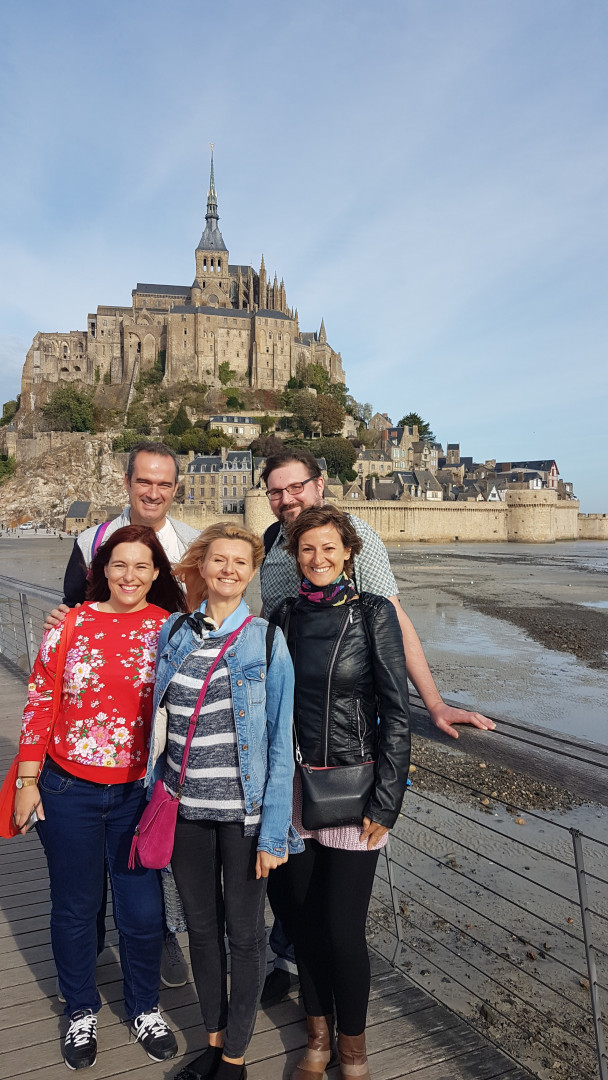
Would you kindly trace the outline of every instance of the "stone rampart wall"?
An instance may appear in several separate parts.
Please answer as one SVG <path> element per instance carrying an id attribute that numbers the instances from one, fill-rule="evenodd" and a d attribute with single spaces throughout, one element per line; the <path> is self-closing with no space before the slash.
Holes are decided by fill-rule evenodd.
<path id="1" fill-rule="evenodd" d="M 58 432 L 50 431 L 38 433 L 33 438 L 19 438 L 16 443 L 16 459 L 18 464 L 22 464 L 35 461 L 43 455 L 47 455 L 53 451 L 71 445 L 75 451 L 81 452 L 84 439 L 91 441 L 89 436 L 79 432 Z"/>
<path id="2" fill-rule="evenodd" d="M 353 513 L 370 524 L 386 543 L 405 542 L 424 542 L 439 543 L 456 541 L 483 542 L 503 542 L 507 540 L 507 507 L 503 504 L 469 503 L 465 504 L 425 502 L 421 504 L 386 502 L 380 501 L 354 504 L 350 501 L 337 504 L 344 510 Z"/>
<path id="3" fill-rule="evenodd" d="M 608 541 L 608 514 L 578 514 L 578 538 L 582 540 L 599 540 Z"/>

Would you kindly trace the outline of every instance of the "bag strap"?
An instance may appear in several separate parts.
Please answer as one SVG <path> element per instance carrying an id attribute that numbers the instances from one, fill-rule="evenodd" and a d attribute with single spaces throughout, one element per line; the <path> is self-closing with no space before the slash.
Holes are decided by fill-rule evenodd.
<path id="1" fill-rule="evenodd" d="M 252 621 L 254 615 L 249 615 L 239 627 L 229 636 L 212 663 L 204 681 L 192 714 L 189 724 L 189 728 L 184 750 L 177 791 L 179 797 L 185 778 L 187 762 L 198 716 L 213 672 L 230 646 L 247 624 Z"/>
<path id="2" fill-rule="evenodd" d="M 264 555 L 267 556 L 274 544 L 278 536 L 281 526 L 279 521 L 276 521 L 267 528 L 263 535 L 264 551 Z"/>
<path id="3" fill-rule="evenodd" d="M 272 654 L 272 650 L 276 631 L 276 625 L 270 622 L 267 627 L 266 636 L 266 666 L 267 672 L 270 667 Z"/>
<path id="4" fill-rule="evenodd" d="M 95 533 L 92 545 L 91 554 L 91 562 L 96 554 L 99 547 L 103 541 L 106 531 L 109 526 L 110 522 L 109 521 L 101 523 Z"/>

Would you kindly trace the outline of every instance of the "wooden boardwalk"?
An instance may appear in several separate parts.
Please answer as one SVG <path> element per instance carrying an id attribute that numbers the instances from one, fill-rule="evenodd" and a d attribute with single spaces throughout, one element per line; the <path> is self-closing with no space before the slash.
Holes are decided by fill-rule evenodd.
<path id="1" fill-rule="evenodd" d="M 0 1078 L 26 1077 L 30 1080 L 65 1078 L 67 1074 L 60 1051 L 60 1038 L 67 1025 L 55 993 L 55 970 L 50 946 L 48 882 L 45 859 L 36 835 L 0 842 Z M 413 984 L 376 954 L 372 954 L 372 985 L 368 1025 L 368 1046 L 372 1080 L 529 1080 L 530 1075 L 451 1012 Z M 135 1072 L 144 1080 L 175 1076 L 181 1066 L 183 1057 L 199 1053 L 206 1042 L 192 982 L 179 989 L 162 989 L 160 1004 L 179 1041 L 178 1059 L 162 1064 L 151 1063 L 140 1046 L 130 1040 L 127 1026 L 122 1021 L 122 994 L 115 929 L 108 933 L 108 945 L 98 963 L 98 982 L 104 1006 L 99 1015 L 99 1053 L 92 1077 L 113 1077 Z M 247 1056 L 249 1080 L 287 1080 L 305 1042 L 302 1006 L 295 991 L 286 1002 L 258 1014 L 254 1035 Z M 3 704 L 0 731 L 0 766 L 3 775 L 15 751 L 26 681 L 0 663 L 0 698 Z M 338 1072 L 330 1072 L 328 1080 L 337 1080 Z"/>

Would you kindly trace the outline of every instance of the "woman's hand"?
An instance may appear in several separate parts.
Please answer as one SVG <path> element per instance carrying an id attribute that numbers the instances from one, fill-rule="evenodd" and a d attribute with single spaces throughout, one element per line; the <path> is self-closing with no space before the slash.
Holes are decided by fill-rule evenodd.
<path id="1" fill-rule="evenodd" d="M 284 857 L 279 857 L 272 855 L 267 852 L 262 850 L 257 852 L 256 867 L 256 879 L 267 878 L 270 870 L 275 869 L 279 866 L 287 862 L 288 856 L 287 852 Z"/>
<path id="2" fill-rule="evenodd" d="M 39 819 L 44 820 L 45 816 L 41 800 L 39 789 L 37 785 L 28 785 L 27 787 L 16 790 L 15 797 L 14 819 L 15 827 L 22 831 L 34 809 Z"/>
<path id="3" fill-rule="evenodd" d="M 359 839 L 361 843 L 367 842 L 367 849 L 371 850 L 376 847 L 385 835 L 389 832 L 388 828 L 370 820 L 368 817 L 363 817 L 363 829 L 360 835 Z"/>

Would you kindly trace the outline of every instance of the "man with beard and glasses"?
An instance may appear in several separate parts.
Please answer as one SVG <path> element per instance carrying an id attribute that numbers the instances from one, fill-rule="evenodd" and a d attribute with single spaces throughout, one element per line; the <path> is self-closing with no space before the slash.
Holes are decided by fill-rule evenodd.
<path id="1" fill-rule="evenodd" d="M 322 505 L 324 501 L 324 482 L 318 462 L 309 451 L 286 448 L 282 451 L 268 457 L 262 474 L 271 508 L 277 520 L 264 534 L 265 558 L 260 571 L 262 603 L 266 618 L 286 597 L 297 597 L 300 584 L 295 558 L 288 554 L 285 539 L 285 526 L 296 519 L 305 507 Z M 358 593 L 372 593 L 389 599 L 395 607 L 403 639 L 408 676 L 424 703 L 434 724 L 446 734 L 458 739 L 457 724 L 470 724 L 485 731 L 495 728 L 494 722 L 483 715 L 447 705 L 439 694 L 415 629 L 400 603 L 397 584 L 392 571 L 385 545 L 371 526 L 351 513 L 349 518 L 362 542 L 362 551 L 354 557 L 354 579 Z M 296 970 L 292 947 L 285 936 L 279 922 L 276 918 L 269 942 L 277 957 L 274 968 L 267 978 L 261 1000 L 263 1005 L 275 1004 L 286 996 L 295 978 Z M 268 896 L 272 903 L 272 886 Z"/>

